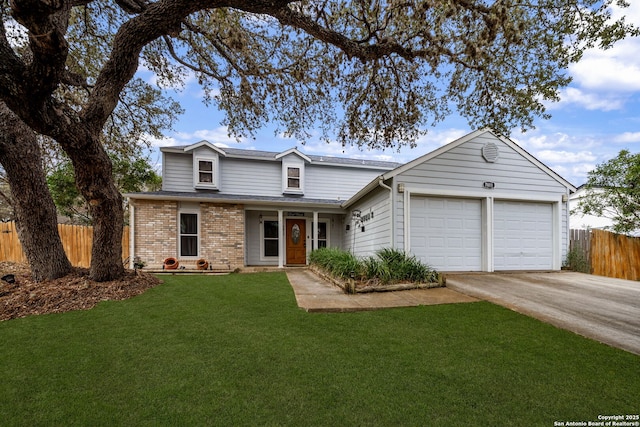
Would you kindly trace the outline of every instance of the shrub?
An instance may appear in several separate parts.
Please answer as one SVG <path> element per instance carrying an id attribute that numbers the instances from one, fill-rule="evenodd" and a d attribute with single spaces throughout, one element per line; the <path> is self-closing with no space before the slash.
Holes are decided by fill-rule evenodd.
<path id="1" fill-rule="evenodd" d="M 392 274 L 389 268 L 389 265 L 382 261 L 381 259 L 372 257 L 368 257 L 363 260 L 363 276 L 367 279 L 371 280 L 373 279 L 377 279 L 386 284 L 390 282 L 392 277 Z"/>
<path id="2" fill-rule="evenodd" d="M 385 248 L 377 252 L 376 256 L 386 265 L 390 275 L 390 281 L 430 282 L 437 282 L 437 272 L 433 269 L 419 261 L 416 257 L 399 250 L 390 248 Z"/>
<path id="3" fill-rule="evenodd" d="M 360 260 L 349 252 L 335 248 L 321 248 L 312 252 L 310 256 L 310 263 L 315 265 L 335 276 L 345 279 L 351 278 L 369 280 L 377 280 L 384 284 L 406 281 L 422 283 L 432 283 L 438 281 L 437 272 L 414 257 L 396 249 L 386 248 L 377 252 L 375 257 L 368 257 Z"/>
<path id="4" fill-rule="evenodd" d="M 591 274 L 590 264 L 583 251 L 576 248 L 571 248 L 568 252 L 565 260 L 563 266 L 567 267 L 574 271 L 579 272 Z"/>
<path id="5" fill-rule="evenodd" d="M 353 276 L 357 278 L 361 276 L 362 267 L 360 262 L 352 253 L 336 248 L 319 248 L 319 249 L 312 251 L 310 257 L 310 263 L 314 264 L 336 276 L 342 278 L 347 279 Z"/>

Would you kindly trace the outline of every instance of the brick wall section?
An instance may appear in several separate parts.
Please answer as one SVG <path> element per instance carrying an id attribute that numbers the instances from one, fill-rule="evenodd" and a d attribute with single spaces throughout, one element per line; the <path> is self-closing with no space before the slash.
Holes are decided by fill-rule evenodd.
<path id="1" fill-rule="evenodd" d="M 146 268 L 155 269 L 162 268 L 163 260 L 168 257 L 175 257 L 180 261 L 180 265 L 189 268 L 195 268 L 195 259 L 181 259 L 178 255 L 178 202 L 170 201 L 135 200 L 135 255 L 148 264 Z M 207 203 L 200 203 L 200 257 L 205 259 L 216 269 L 231 269 L 244 267 L 244 246 L 245 236 L 244 209 L 243 205 L 238 205 Z"/>
<path id="2" fill-rule="evenodd" d="M 200 251 L 201 257 L 205 259 L 215 268 L 222 268 L 226 267 L 232 270 L 244 266 L 245 217 L 243 205 L 200 203 L 200 210 L 201 216 Z"/>
<path id="3" fill-rule="evenodd" d="M 177 257 L 177 217 L 178 203 L 173 201 L 135 200 L 135 226 L 134 231 L 135 247 L 134 254 L 147 264 L 147 268 L 161 268 L 165 257 Z"/>

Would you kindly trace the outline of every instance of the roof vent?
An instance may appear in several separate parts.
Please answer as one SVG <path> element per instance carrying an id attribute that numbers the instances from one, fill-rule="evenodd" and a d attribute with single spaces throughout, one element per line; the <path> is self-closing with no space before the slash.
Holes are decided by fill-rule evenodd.
<path id="1" fill-rule="evenodd" d="M 498 158 L 499 153 L 498 148 L 496 144 L 492 142 L 485 144 L 482 148 L 482 155 L 484 159 L 488 162 L 492 163 L 496 161 Z"/>

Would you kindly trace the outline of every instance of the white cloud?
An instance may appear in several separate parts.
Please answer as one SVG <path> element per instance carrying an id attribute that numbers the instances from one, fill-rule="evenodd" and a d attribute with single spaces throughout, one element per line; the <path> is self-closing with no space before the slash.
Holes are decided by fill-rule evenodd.
<path id="1" fill-rule="evenodd" d="M 517 132 L 512 135 L 511 139 L 524 148 L 528 150 L 534 150 L 549 149 L 564 145 L 569 144 L 571 139 L 568 135 L 564 133 L 542 134 L 534 130 L 526 133 Z"/>
<path id="2" fill-rule="evenodd" d="M 620 143 L 636 143 L 640 142 L 640 132 L 624 132 L 623 134 L 617 135 L 613 138 L 613 142 Z"/>
<path id="3" fill-rule="evenodd" d="M 619 42 L 613 47 L 607 50 L 592 49 L 586 52 L 580 62 L 570 66 L 570 72 L 574 79 L 574 83 L 582 88 L 591 90 L 624 93 L 634 92 L 640 90 L 640 41 L 636 38 L 630 38 Z"/>
<path id="4" fill-rule="evenodd" d="M 240 144 L 247 143 L 245 139 L 237 140 L 228 136 L 227 127 L 221 126 L 214 129 L 202 129 L 191 132 L 175 132 L 173 135 L 158 139 L 147 135 L 145 139 L 154 147 L 186 145 L 205 140 L 215 145 L 222 147 L 230 147 Z"/>
<path id="5" fill-rule="evenodd" d="M 623 108 L 626 97 L 608 92 L 604 93 L 589 92 L 575 87 L 568 87 L 560 91 L 560 95 L 561 101 L 557 103 L 551 103 L 546 106 L 550 110 L 557 110 L 565 107 L 571 104 L 575 104 L 588 110 L 592 110 L 611 111 Z"/>
<path id="6" fill-rule="evenodd" d="M 570 65 L 569 73 L 573 79 L 571 86 L 561 91 L 560 96 L 561 102 L 547 105 L 549 109 L 556 110 L 569 105 L 575 105 L 590 110 L 610 111 L 621 110 L 630 99 L 640 91 L 640 37 L 623 39 L 616 43 L 612 48 L 605 50 L 595 48 L 587 50 L 579 62 Z M 631 3 L 630 7 L 623 9 L 613 6 L 612 13 L 615 19 L 625 15 L 627 22 L 634 23 L 640 22 L 640 2 L 636 1 Z"/>
<path id="7" fill-rule="evenodd" d="M 422 137 L 418 139 L 417 144 L 418 147 L 424 146 L 429 147 L 440 147 L 452 142 L 464 136 L 470 132 L 469 129 L 465 129 L 449 128 L 450 129 L 436 130 L 432 130 Z"/>
<path id="8" fill-rule="evenodd" d="M 150 146 L 154 147 L 158 147 L 171 146 L 181 145 L 181 143 L 173 137 L 155 138 L 149 135 L 144 135 L 144 139 L 149 142 Z"/>
<path id="9" fill-rule="evenodd" d="M 535 157 L 545 163 L 561 163 L 568 164 L 575 163 L 594 162 L 598 157 L 589 151 L 571 152 L 567 151 L 541 150 L 536 153 Z"/>

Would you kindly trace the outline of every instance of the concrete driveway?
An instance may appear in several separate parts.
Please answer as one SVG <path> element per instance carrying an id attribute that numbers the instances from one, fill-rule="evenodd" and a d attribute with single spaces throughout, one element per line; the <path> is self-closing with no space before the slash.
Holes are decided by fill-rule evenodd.
<path id="1" fill-rule="evenodd" d="M 572 272 L 539 272 L 534 273 L 447 273 L 447 287 L 474 297 L 490 301 L 570 331 L 628 351 L 640 355 L 640 282 L 617 279 Z"/>

